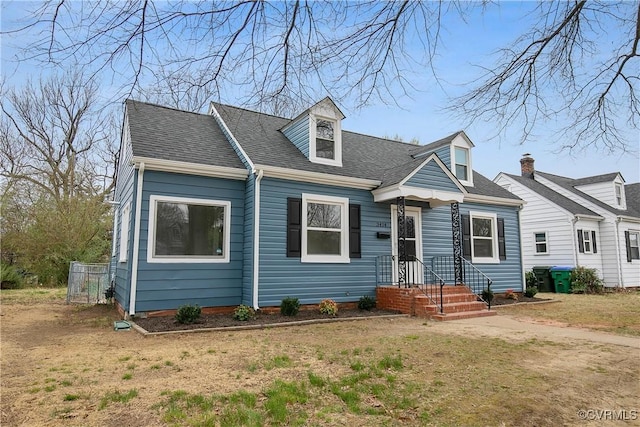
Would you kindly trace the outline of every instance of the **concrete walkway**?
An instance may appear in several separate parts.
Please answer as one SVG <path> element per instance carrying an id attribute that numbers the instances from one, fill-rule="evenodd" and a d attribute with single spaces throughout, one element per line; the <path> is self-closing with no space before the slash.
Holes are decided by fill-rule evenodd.
<path id="1" fill-rule="evenodd" d="M 509 338 L 520 340 L 533 338 L 552 341 L 563 342 L 570 340 L 579 340 L 602 344 L 609 344 L 640 349 L 640 338 L 587 330 L 578 328 L 558 326 L 524 321 L 501 313 L 496 316 L 465 319 L 446 322 L 438 322 L 432 325 L 432 332 L 462 334 L 469 336 L 483 336 Z"/>

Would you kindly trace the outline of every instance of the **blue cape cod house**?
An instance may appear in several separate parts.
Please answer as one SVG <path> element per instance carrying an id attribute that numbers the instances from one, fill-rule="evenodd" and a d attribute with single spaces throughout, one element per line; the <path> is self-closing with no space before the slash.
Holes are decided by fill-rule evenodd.
<path id="1" fill-rule="evenodd" d="M 340 303 L 356 303 L 363 295 L 374 296 L 382 285 L 394 285 L 398 289 L 438 284 L 467 284 L 479 295 L 489 284 L 494 292 L 523 290 L 519 221 L 522 200 L 473 170 L 473 143 L 462 131 L 427 145 L 414 145 L 342 130 L 343 115 L 330 98 L 325 98 L 292 120 L 212 102 L 209 114 L 198 114 L 130 100 L 126 101 L 116 187 L 112 274 L 118 308 L 126 315 L 144 316 L 174 310 L 186 303 L 223 310 L 243 304 L 257 308 L 278 307 L 284 297 L 297 297 L 302 304 L 316 304 L 328 297 Z"/>

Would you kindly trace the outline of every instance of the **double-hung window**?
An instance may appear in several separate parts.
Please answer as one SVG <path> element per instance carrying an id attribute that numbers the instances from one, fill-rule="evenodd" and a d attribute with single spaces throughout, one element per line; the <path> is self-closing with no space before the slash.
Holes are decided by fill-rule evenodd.
<path id="1" fill-rule="evenodd" d="M 592 253 L 592 243 L 591 234 L 588 230 L 584 230 L 582 235 L 583 241 L 584 254 L 585 253 Z"/>
<path id="2" fill-rule="evenodd" d="M 149 207 L 149 231 L 147 261 L 158 263 L 204 263 L 229 262 L 230 230 L 230 221 L 231 205 L 229 201 L 223 201 L 161 196 L 151 196 Z"/>
<path id="3" fill-rule="evenodd" d="M 120 228 L 119 251 L 119 262 L 126 262 L 128 259 L 128 252 L 129 232 L 131 203 L 127 203 L 122 209 L 120 221 Z"/>
<path id="4" fill-rule="evenodd" d="M 345 263 L 349 262 L 349 223 L 348 218 L 349 202 L 347 198 L 334 197 L 306 194 L 302 194 L 302 231 L 301 241 L 302 251 L 301 262 L 310 262 Z"/>
<path id="5" fill-rule="evenodd" d="M 547 232 L 536 232 L 535 234 L 534 232 L 535 250 L 535 254 L 547 254 L 548 252 Z"/>
<path id="6" fill-rule="evenodd" d="M 497 218 L 495 214 L 487 213 L 478 213 L 470 212 L 471 226 L 471 252 L 473 262 L 499 263 L 498 246 Z"/>
<path id="7" fill-rule="evenodd" d="M 326 159 L 335 160 L 336 148 L 334 134 L 335 122 L 331 120 L 321 119 L 316 119 L 316 157 Z"/>
<path id="8" fill-rule="evenodd" d="M 455 160 L 454 158 L 455 168 L 455 174 L 458 179 L 462 181 L 469 181 L 469 150 L 465 148 L 461 147 L 455 147 L 454 152 Z"/>
<path id="9" fill-rule="evenodd" d="M 634 259 L 636 260 L 640 259 L 640 232 L 638 231 L 628 230 L 630 231 L 625 231 L 625 235 L 627 255 L 627 261 L 631 263 Z"/>
<path id="10" fill-rule="evenodd" d="M 617 206 L 621 207 L 622 205 L 623 207 L 622 185 L 622 184 L 619 183 L 615 183 L 615 195 Z"/>

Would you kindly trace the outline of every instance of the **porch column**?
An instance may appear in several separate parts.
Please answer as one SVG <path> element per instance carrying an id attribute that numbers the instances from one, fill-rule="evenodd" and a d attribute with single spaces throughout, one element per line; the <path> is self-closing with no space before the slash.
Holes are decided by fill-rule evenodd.
<path id="1" fill-rule="evenodd" d="M 462 244 L 461 225 L 459 207 L 459 203 L 455 202 L 451 204 L 451 217 L 452 227 L 453 247 L 454 269 L 455 284 L 463 284 L 462 253 Z"/>
<path id="2" fill-rule="evenodd" d="M 397 220 L 398 240 L 397 244 L 398 248 L 398 284 L 400 288 L 403 284 L 407 287 L 406 278 L 406 240 L 407 230 L 405 208 L 405 197 L 397 197 Z"/>

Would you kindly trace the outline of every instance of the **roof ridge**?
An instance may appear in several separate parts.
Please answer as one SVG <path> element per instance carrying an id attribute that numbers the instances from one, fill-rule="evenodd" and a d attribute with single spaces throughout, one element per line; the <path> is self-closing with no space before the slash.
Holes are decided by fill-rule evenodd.
<path id="1" fill-rule="evenodd" d="M 209 115 L 205 113 L 196 112 L 190 111 L 168 106 L 166 106 L 150 102 L 136 100 L 129 98 L 125 100 L 125 104 L 126 102 L 141 104 L 154 107 L 175 111 L 183 113 L 193 114 L 206 117 L 209 117 Z"/>

